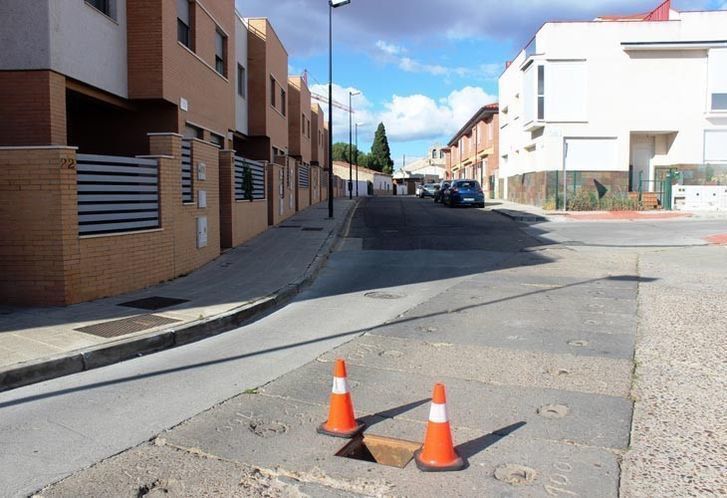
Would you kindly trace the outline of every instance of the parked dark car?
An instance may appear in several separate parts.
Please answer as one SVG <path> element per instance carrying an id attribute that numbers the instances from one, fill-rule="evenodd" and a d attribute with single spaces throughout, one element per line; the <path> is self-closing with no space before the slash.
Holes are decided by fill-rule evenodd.
<path id="1" fill-rule="evenodd" d="M 469 205 L 479 207 L 485 207 L 485 202 L 484 193 L 479 183 L 474 180 L 455 180 L 448 190 L 443 193 L 443 203 L 450 207 L 463 206 Z"/>
<path id="2" fill-rule="evenodd" d="M 434 197 L 437 191 L 440 187 L 439 184 L 429 183 L 431 184 L 424 184 L 419 195 L 420 198 L 430 197 Z"/>
<path id="3" fill-rule="evenodd" d="M 434 197 L 434 201 L 435 203 L 440 202 L 442 202 L 444 193 L 450 186 L 450 182 L 445 182 L 441 183 L 440 187 L 435 193 L 433 197 Z"/>

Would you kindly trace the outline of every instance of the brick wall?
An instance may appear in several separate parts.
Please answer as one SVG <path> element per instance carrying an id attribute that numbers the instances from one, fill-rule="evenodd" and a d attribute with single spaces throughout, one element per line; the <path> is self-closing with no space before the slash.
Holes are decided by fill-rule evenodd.
<path id="1" fill-rule="evenodd" d="M 73 300 L 73 291 L 67 284 L 67 275 L 77 271 L 78 255 L 76 238 L 69 234 L 77 228 L 76 187 L 75 150 L 67 147 L 44 147 L 40 148 L 0 148 L 0 266 L 0 302 L 17 305 L 61 305 Z"/>
<path id="2" fill-rule="evenodd" d="M 540 172 L 531 172 L 520 175 L 515 175 L 507 178 L 508 186 L 508 200 L 520 203 L 541 206 L 547 201 L 554 201 L 557 197 L 562 195 L 563 189 L 563 182 L 562 171 L 542 171 Z M 628 190 L 628 172 L 620 171 L 568 171 L 566 183 L 569 195 L 580 191 L 597 192 L 596 181 L 607 188 L 609 194 L 625 194 Z"/>
<path id="3" fill-rule="evenodd" d="M 310 205 L 314 205 L 322 201 L 321 192 L 321 168 L 317 166 L 311 166 L 310 171 L 310 183 L 311 187 L 309 192 L 310 194 Z"/>
<path id="4" fill-rule="evenodd" d="M 51 71 L 0 71 L 0 145 L 66 145 L 66 110 L 65 77 Z"/>
<path id="5" fill-rule="evenodd" d="M 220 151 L 220 218 L 221 244 L 222 248 L 236 247 L 268 229 L 268 200 L 245 200 L 239 201 L 235 199 L 235 189 L 234 150 Z"/>

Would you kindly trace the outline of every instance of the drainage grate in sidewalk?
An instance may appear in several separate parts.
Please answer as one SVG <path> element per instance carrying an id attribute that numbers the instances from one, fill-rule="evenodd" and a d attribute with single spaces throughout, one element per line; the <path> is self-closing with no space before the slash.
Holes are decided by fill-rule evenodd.
<path id="1" fill-rule="evenodd" d="M 303 226 L 302 231 L 321 231 L 324 229 L 321 227 L 304 227 Z"/>
<path id="2" fill-rule="evenodd" d="M 297 229 L 301 228 L 301 225 L 279 225 L 278 228 L 290 228 Z"/>
<path id="3" fill-rule="evenodd" d="M 120 306 L 136 308 L 154 311 L 160 309 L 187 302 L 189 301 L 185 299 L 155 296 L 136 300 L 118 304 Z"/>
<path id="4" fill-rule="evenodd" d="M 158 326 L 170 324 L 181 321 L 175 319 L 167 318 L 162 316 L 150 314 L 136 316 L 97 324 L 78 328 L 73 330 L 105 338 L 110 338 L 117 337 L 153 328 Z"/>

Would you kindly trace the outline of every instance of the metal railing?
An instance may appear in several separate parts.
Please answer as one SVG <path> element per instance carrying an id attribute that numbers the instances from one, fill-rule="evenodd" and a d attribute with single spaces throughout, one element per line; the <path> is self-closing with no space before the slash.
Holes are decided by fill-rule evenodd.
<path id="1" fill-rule="evenodd" d="M 156 160 L 114 156 L 77 154 L 77 178 L 79 231 L 79 235 L 97 235 L 131 231 L 146 230 L 160 227 L 159 204 L 159 183 L 158 164 Z"/>
<path id="2" fill-rule="evenodd" d="M 186 139 L 182 140 L 181 174 L 182 188 L 182 203 L 194 203 L 193 184 L 192 164 L 191 149 L 191 141 Z"/>
<path id="3" fill-rule="evenodd" d="M 265 167 L 264 163 L 247 159 L 239 156 L 235 156 L 235 200 L 264 200 L 266 197 L 266 190 Z"/>

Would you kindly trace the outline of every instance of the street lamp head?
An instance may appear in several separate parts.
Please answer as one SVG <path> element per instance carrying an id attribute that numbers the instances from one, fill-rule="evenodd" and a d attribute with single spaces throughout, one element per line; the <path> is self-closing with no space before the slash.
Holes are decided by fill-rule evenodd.
<path id="1" fill-rule="evenodd" d="M 335 8 L 349 4 L 352 0 L 329 0 L 329 3 L 331 7 Z"/>
<path id="2" fill-rule="evenodd" d="M 359 91 L 349 91 L 350 96 L 356 96 L 361 95 L 361 92 Z"/>

